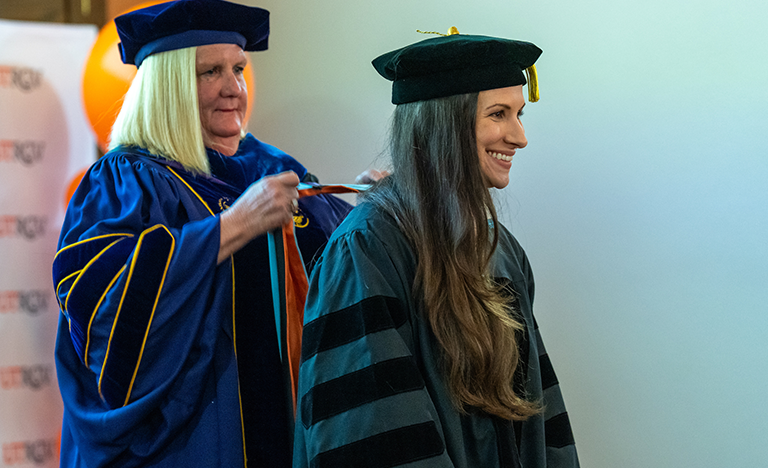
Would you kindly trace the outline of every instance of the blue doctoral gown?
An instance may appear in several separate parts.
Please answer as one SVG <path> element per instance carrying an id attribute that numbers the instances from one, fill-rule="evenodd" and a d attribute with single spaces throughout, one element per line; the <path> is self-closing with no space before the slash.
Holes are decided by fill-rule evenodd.
<path id="1" fill-rule="evenodd" d="M 248 135 L 235 155 L 227 158 L 208 150 L 213 176 L 196 176 L 135 146 L 114 149 L 94 164 L 86 174 L 67 211 L 53 268 L 54 285 L 62 313 L 56 346 L 57 371 L 64 407 L 60 466 L 74 467 L 124 466 L 289 467 L 293 414 L 290 392 L 278 349 L 269 278 L 266 235 L 255 239 L 226 262 L 216 265 L 220 242 L 219 216 L 251 183 L 267 175 L 293 169 L 302 179 L 308 171 L 287 154 Z M 297 242 L 307 261 L 352 207 L 328 195 L 300 201 L 304 229 L 296 229 Z"/>

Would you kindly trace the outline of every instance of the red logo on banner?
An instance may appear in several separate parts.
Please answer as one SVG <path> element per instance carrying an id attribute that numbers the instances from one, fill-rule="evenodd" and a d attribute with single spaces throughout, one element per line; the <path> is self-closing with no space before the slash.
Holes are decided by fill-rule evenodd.
<path id="1" fill-rule="evenodd" d="M 35 365 L 33 366 L 10 366 L 0 368 L 0 388 L 7 390 L 26 388 L 34 390 L 38 390 L 51 385 L 52 366 L 48 365 Z"/>
<path id="2" fill-rule="evenodd" d="M 0 294 L 0 313 L 6 313 L 15 312 L 19 310 L 19 295 L 18 291 L 2 291 Z"/>
<path id="3" fill-rule="evenodd" d="M 6 88 L 13 87 L 25 92 L 30 92 L 40 86 L 42 82 L 42 72 L 26 67 L 15 67 L 4 65 L 0 65 L 0 88 Z"/>
<path id="4" fill-rule="evenodd" d="M 43 159 L 45 145 L 45 141 L 26 141 L 0 140 L 0 162 L 18 162 L 26 166 L 29 166 L 39 162 Z"/>
<path id="5" fill-rule="evenodd" d="M 31 464 L 41 465 L 53 459 L 59 451 L 59 442 L 54 439 L 43 439 L 34 441 L 2 443 L 2 454 L 4 466 L 12 466 L 33 463 Z"/>
<path id="6" fill-rule="evenodd" d="M 45 216 L 38 216 L 32 215 L 26 216 L 0 215 L 0 238 L 18 236 L 23 237 L 29 240 L 34 240 L 44 235 L 46 231 L 47 219 Z"/>
<path id="7" fill-rule="evenodd" d="M 15 235 L 16 231 L 16 216 L 4 215 L 0 217 L 0 237 L 11 237 Z"/>
<path id="8" fill-rule="evenodd" d="M 27 291 L 0 291 L 0 314 L 7 313 L 23 312 L 31 315 L 35 315 L 47 309 L 49 303 L 50 293 L 46 290 L 29 290 Z"/>
<path id="9" fill-rule="evenodd" d="M 0 87 L 11 87 L 12 81 L 13 67 L 0 65 Z"/>

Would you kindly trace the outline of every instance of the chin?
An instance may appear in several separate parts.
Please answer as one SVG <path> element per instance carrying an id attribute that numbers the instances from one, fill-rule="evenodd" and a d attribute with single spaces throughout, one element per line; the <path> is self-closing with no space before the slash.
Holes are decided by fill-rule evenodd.
<path id="1" fill-rule="evenodd" d="M 218 131 L 210 133 L 212 136 L 223 139 L 227 139 L 237 137 L 239 138 L 241 134 L 241 127 L 234 128 L 222 129 Z"/>
<path id="2" fill-rule="evenodd" d="M 491 179 L 487 181 L 488 188 L 495 188 L 500 190 L 503 189 L 508 186 L 510 180 L 506 179 Z"/>

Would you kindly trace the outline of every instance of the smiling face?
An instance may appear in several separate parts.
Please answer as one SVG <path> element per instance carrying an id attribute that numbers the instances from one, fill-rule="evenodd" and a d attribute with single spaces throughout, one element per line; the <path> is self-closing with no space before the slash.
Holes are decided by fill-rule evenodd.
<path id="1" fill-rule="evenodd" d="M 524 148 L 527 144 L 524 129 L 520 119 L 525 102 L 521 85 L 482 91 L 478 94 L 476 122 L 476 132 L 477 148 L 481 169 L 486 179 L 487 186 L 501 189 L 508 185 L 512 158 L 517 149 Z"/>
<path id="2" fill-rule="evenodd" d="M 247 59 L 243 50 L 236 44 L 212 44 L 197 47 L 196 58 L 197 87 L 201 124 L 205 145 L 228 155 L 236 153 L 247 107 L 247 87 L 243 72 L 247 64 Z"/>

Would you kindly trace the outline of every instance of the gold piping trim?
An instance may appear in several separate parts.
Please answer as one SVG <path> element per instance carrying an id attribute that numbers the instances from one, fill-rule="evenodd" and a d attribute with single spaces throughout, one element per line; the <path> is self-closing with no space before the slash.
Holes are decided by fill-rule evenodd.
<path id="1" fill-rule="evenodd" d="M 235 278 L 234 259 L 233 255 L 230 255 L 232 276 L 232 315 L 233 337 L 233 342 L 235 357 L 237 362 L 236 327 L 235 314 Z M 239 378 L 239 370 L 238 373 L 238 380 L 237 384 L 238 392 L 238 399 L 240 410 L 241 430 L 243 446 L 244 465 L 247 468 L 247 459 L 245 435 L 243 410 L 242 407 L 242 401 Z M 170 167 L 166 166 L 170 172 L 174 174 L 199 200 L 206 208 L 212 216 L 216 216 L 209 206 L 195 190 L 175 171 Z"/>
<path id="2" fill-rule="evenodd" d="M 235 303 L 236 297 L 235 290 L 235 273 L 234 260 L 233 256 L 230 256 L 231 261 L 232 283 L 232 313 L 233 335 L 233 342 L 235 357 L 237 363 L 237 349 L 236 326 L 236 310 Z M 247 468 L 247 459 L 246 444 L 244 424 L 244 418 L 242 406 L 242 400 L 239 379 L 239 367 L 238 369 L 238 386 L 237 384 L 238 392 L 238 398 L 240 413 L 241 429 L 244 463 L 245 468 Z"/>
<path id="3" fill-rule="evenodd" d="M 69 279 L 80 274 L 84 270 L 80 269 L 70 274 L 65 277 L 57 284 L 56 289 L 56 295 L 57 301 L 59 305 L 60 310 L 64 313 L 66 310 L 65 305 L 60 302 L 59 295 L 60 289 L 63 283 Z M 69 296 L 69 292 L 67 296 L 67 300 Z"/>
<path id="4" fill-rule="evenodd" d="M 208 205 L 196 191 L 182 178 L 170 167 L 167 168 L 188 188 L 201 202 L 207 209 L 212 216 L 215 216 L 214 212 L 211 209 Z"/>
<path id="5" fill-rule="evenodd" d="M 54 261 L 60 253 L 75 246 L 89 242 L 95 240 L 109 237 L 120 236 L 134 237 L 134 234 L 130 233 L 114 233 L 110 234 L 101 235 L 86 239 L 78 241 L 63 248 L 58 251 L 57 252 L 54 257 Z"/>
<path id="6" fill-rule="evenodd" d="M 68 312 L 68 301 L 72 292 L 82 276 L 83 273 L 103 254 L 110 248 L 126 237 L 116 240 L 108 245 L 89 260 L 83 268 L 79 272 L 78 278 L 74 281 L 67 294 L 67 298 L 64 304 L 64 310 Z"/>

